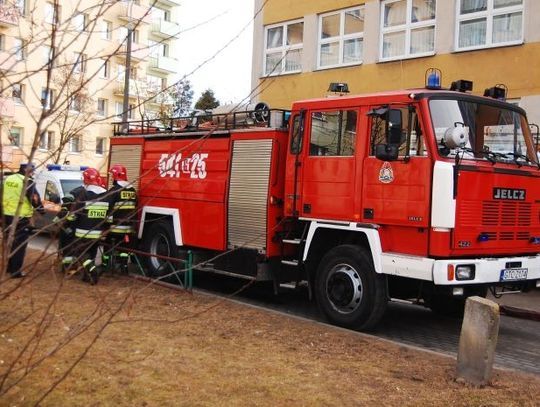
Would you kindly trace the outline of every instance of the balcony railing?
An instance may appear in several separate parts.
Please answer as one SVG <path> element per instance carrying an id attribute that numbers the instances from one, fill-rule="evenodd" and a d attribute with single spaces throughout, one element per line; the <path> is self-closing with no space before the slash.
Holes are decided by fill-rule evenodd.
<path id="1" fill-rule="evenodd" d="M 135 4 L 122 1 L 118 3 L 119 11 L 119 18 L 125 21 L 130 21 L 135 25 L 143 23 L 144 24 L 151 24 L 151 12 L 149 7 L 146 7 Z"/>
<path id="2" fill-rule="evenodd" d="M 20 10 L 16 7 L 10 4 L 0 4 L 0 27 L 9 27 L 18 25 L 18 21 L 20 14 Z"/>
<path id="3" fill-rule="evenodd" d="M 131 43 L 131 59 L 137 61 L 141 61 L 147 59 L 149 55 L 149 46 L 136 43 Z M 120 46 L 119 52 L 115 55 L 118 57 L 124 59 L 126 58 L 127 50 L 127 45 Z"/>
<path id="4" fill-rule="evenodd" d="M 150 68 L 163 73 L 177 73 L 178 65 L 178 61 L 175 59 L 163 56 L 159 56 L 157 57 L 153 57 L 149 58 Z"/>
<path id="5" fill-rule="evenodd" d="M 142 80 L 130 79 L 129 86 L 129 91 L 128 93 L 129 97 L 134 97 L 147 98 L 147 82 Z M 123 79 L 122 79 L 115 88 L 114 92 L 115 96 L 123 96 L 124 94 L 125 85 Z"/>
<path id="6" fill-rule="evenodd" d="M 10 98 L 4 97 L 0 97 L 0 118 L 10 118 L 14 117 L 15 113 L 15 109 L 13 100 Z"/>
<path id="7" fill-rule="evenodd" d="M 180 29 L 178 24 L 160 19 L 158 20 L 154 20 L 151 27 L 152 33 L 156 36 L 163 38 L 178 38 Z"/>

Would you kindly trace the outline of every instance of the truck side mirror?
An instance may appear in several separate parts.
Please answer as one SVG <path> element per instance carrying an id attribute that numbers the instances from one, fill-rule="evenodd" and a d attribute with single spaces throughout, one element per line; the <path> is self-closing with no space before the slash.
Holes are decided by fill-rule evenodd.
<path id="1" fill-rule="evenodd" d="M 377 144 L 375 147 L 375 154 L 376 158 L 385 161 L 393 161 L 398 158 L 399 148 L 398 144 Z"/>
<path id="2" fill-rule="evenodd" d="M 388 118 L 387 123 L 388 123 L 387 134 L 387 140 L 388 144 L 400 145 L 402 141 L 402 134 L 403 130 L 402 123 L 402 114 L 401 110 L 397 109 L 390 109 L 387 113 Z"/>

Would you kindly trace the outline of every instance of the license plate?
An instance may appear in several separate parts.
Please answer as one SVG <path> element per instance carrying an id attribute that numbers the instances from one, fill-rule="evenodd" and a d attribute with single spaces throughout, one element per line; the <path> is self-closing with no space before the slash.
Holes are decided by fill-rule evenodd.
<path id="1" fill-rule="evenodd" d="M 527 277 L 527 273 L 528 269 L 524 268 L 517 268 L 515 269 L 505 269 L 501 270 L 500 277 L 500 281 L 510 281 L 525 280 Z"/>

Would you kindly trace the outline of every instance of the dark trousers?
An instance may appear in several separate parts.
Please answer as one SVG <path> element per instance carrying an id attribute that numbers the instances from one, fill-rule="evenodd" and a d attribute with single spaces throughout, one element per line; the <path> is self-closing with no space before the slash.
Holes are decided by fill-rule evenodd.
<path id="1" fill-rule="evenodd" d="M 20 217 L 17 223 L 13 242 L 10 249 L 7 271 L 12 275 L 19 273 L 23 265 L 24 259 L 29 238 L 31 234 L 30 222 L 30 218 Z M 4 215 L 4 228 L 3 232 L 4 236 L 4 240 L 6 243 L 10 232 L 14 217 L 8 215 Z"/>

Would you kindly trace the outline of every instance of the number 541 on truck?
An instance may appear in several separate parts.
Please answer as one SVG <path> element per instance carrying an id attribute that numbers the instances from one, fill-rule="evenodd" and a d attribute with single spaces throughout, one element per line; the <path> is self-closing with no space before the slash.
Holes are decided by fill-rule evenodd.
<path id="1" fill-rule="evenodd" d="M 111 163 L 125 165 L 139 188 L 139 221 L 138 234 L 149 273 L 160 274 L 164 256 L 183 258 L 191 251 L 196 269 L 261 281 L 273 281 L 275 290 L 283 283 L 305 282 L 323 314 L 334 324 L 362 329 L 374 328 L 391 299 L 413 300 L 438 312 L 459 312 L 467 296 L 525 290 L 540 286 L 540 169 L 535 142 L 523 109 L 504 101 L 504 87 L 487 88 L 485 96 L 471 95 L 472 82 L 460 80 L 447 90 L 433 84 L 417 89 L 296 101 L 288 111 L 269 109 L 263 103 L 248 111 L 170 120 L 165 126 L 149 120 L 120 125 L 111 140 Z"/>

